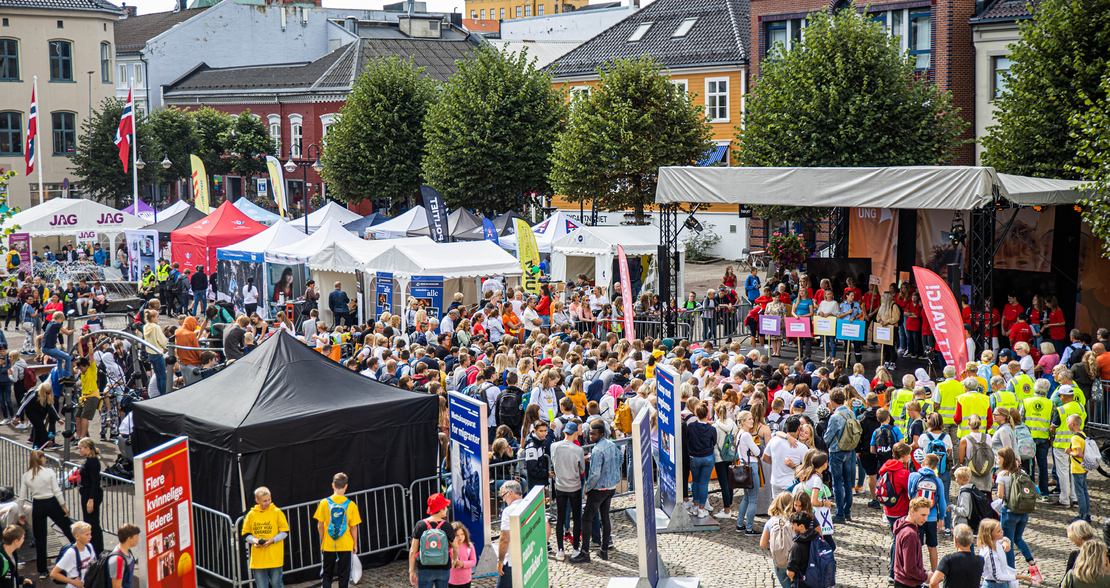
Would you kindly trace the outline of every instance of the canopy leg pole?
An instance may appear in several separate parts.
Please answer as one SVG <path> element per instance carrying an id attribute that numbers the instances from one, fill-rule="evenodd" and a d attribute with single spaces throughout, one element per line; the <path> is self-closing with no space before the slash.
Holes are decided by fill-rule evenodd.
<path id="1" fill-rule="evenodd" d="M 664 204 L 659 207 L 660 244 L 658 256 L 658 270 L 660 274 L 660 299 L 665 308 L 660 314 L 662 331 L 669 338 L 676 337 L 678 317 L 677 313 L 670 310 L 669 302 L 672 298 L 676 299 L 676 306 L 683 302 L 676 298 L 680 295 L 679 276 L 680 272 L 678 246 L 679 248 L 678 235 L 679 229 L 677 204 Z"/>
<path id="2" fill-rule="evenodd" d="M 991 348 L 990 327 L 993 298 L 993 281 L 992 277 L 995 246 L 995 208 L 994 204 L 972 209 L 968 245 L 970 260 L 970 271 L 969 280 L 971 288 L 970 304 L 972 309 L 972 334 L 978 350 Z"/>

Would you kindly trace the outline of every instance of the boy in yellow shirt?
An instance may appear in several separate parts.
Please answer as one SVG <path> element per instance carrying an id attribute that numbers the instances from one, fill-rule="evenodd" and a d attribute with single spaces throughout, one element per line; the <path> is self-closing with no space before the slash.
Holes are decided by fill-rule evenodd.
<path id="1" fill-rule="evenodd" d="M 345 497 L 349 479 L 345 473 L 336 473 L 332 481 L 333 495 L 321 501 L 314 515 L 314 519 L 318 521 L 318 530 L 322 539 L 323 564 L 321 576 L 323 588 L 331 588 L 333 579 L 338 579 L 338 588 L 348 588 L 352 553 L 357 553 L 357 532 L 355 528 L 361 521 L 357 505 Z"/>
<path id="2" fill-rule="evenodd" d="M 100 407 L 101 399 L 97 381 L 97 366 L 85 357 L 79 357 L 75 362 L 75 369 L 79 377 L 81 395 L 78 401 L 79 406 L 76 413 L 75 427 L 76 438 L 81 439 L 87 436 L 90 421 L 94 418 Z"/>
<path id="3" fill-rule="evenodd" d="M 254 493 L 256 504 L 247 514 L 242 531 L 246 542 L 251 545 L 250 566 L 258 588 L 284 588 L 282 571 L 284 551 L 282 546 L 277 545 L 287 537 L 289 530 L 287 519 L 281 510 L 274 505 L 270 491 L 265 487 L 259 487 Z"/>
<path id="4" fill-rule="evenodd" d="M 1083 466 L 1083 458 L 1087 437 L 1082 431 L 1082 417 L 1078 414 L 1072 414 L 1067 417 L 1067 427 L 1073 434 L 1070 441 L 1071 446 L 1064 451 L 1071 457 L 1070 464 L 1070 474 L 1072 485 L 1076 495 L 1079 508 L 1079 514 L 1075 520 L 1084 520 L 1090 523 L 1089 494 L 1087 487 L 1087 471 Z"/>

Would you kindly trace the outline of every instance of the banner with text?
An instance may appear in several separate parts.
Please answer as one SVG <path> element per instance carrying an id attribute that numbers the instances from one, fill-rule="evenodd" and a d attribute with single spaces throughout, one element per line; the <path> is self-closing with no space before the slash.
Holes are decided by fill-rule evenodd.
<path id="1" fill-rule="evenodd" d="M 634 464 L 638 465 L 634 471 L 637 492 L 636 517 L 639 564 L 639 578 L 647 580 L 652 588 L 656 588 L 660 577 L 657 537 L 654 491 L 650 408 L 645 406 L 635 418 L 632 426 L 633 434 Z"/>
<path id="2" fill-rule="evenodd" d="M 18 269 L 13 271 L 17 272 L 22 271 L 27 277 L 31 277 L 33 273 L 33 268 L 31 242 L 30 233 L 13 233 L 9 235 L 9 249 L 18 253 L 20 258 Z"/>
<path id="3" fill-rule="evenodd" d="M 850 208 L 849 245 L 848 257 L 853 258 L 868 258 L 872 260 L 872 273 L 880 278 L 884 284 L 892 283 L 896 277 L 898 241 L 898 210 L 887 208 Z"/>
<path id="4" fill-rule="evenodd" d="M 635 338 L 634 328 L 631 296 L 627 294 L 623 296 L 623 322 L 625 338 L 631 343 Z M 628 261 L 622 246 L 618 243 L 617 248 L 619 264 L 621 292 L 626 293 L 632 292 Z"/>
<path id="5" fill-rule="evenodd" d="M 447 217 L 448 212 L 442 197 L 436 189 L 426 185 L 421 185 L 420 189 L 427 218 L 430 237 L 437 243 L 445 243 L 451 241 Z"/>
<path id="6" fill-rule="evenodd" d="M 141 531 L 140 542 L 142 553 L 136 575 L 145 580 L 148 588 L 197 588 L 196 565 L 191 518 L 191 486 L 188 437 L 182 436 L 135 457 L 134 468 L 136 511 L 139 515 Z"/>
<path id="7" fill-rule="evenodd" d="M 441 314 L 443 294 L 443 276 L 413 276 L 410 285 L 410 295 L 417 300 L 419 308 L 426 311 L 428 318 L 439 318 Z"/>
<path id="8" fill-rule="evenodd" d="M 523 498 L 512 505 L 508 513 L 510 518 L 510 558 L 513 577 L 512 584 L 515 588 L 545 588 L 550 585 L 547 552 L 544 486 L 535 486 Z"/>
<path id="9" fill-rule="evenodd" d="M 657 386 L 657 417 L 659 441 L 659 461 L 660 507 L 666 515 L 671 516 L 675 508 L 677 497 L 677 484 L 681 475 L 680 448 L 675 445 L 681 442 L 678 420 L 679 413 L 675 382 L 679 376 L 672 368 L 662 365 L 657 365 L 655 371 Z"/>
<path id="10" fill-rule="evenodd" d="M 393 278 L 392 273 L 386 272 L 376 272 L 376 278 L 375 295 L 376 301 L 376 312 L 375 319 L 386 312 L 392 313 L 393 289 Z"/>
<path id="11" fill-rule="evenodd" d="M 476 549 L 478 560 L 489 543 L 487 536 L 490 525 L 490 485 L 488 479 L 489 470 L 487 429 L 488 407 L 485 403 L 453 391 L 449 396 L 451 452 L 452 505 L 453 521 L 462 523 L 470 533 L 472 546 Z"/>
<path id="12" fill-rule="evenodd" d="M 523 273 L 522 280 L 522 285 L 527 292 L 537 295 L 541 294 L 539 280 L 539 267 L 540 261 L 537 244 L 532 229 L 522 218 L 514 219 L 518 241 L 518 255 Z"/>
<path id="13" fill-rule="evenodd" d="M 208 181 L 204 164 L 200 158 L 195 155 L 190 154 L 192 195 L 194 200 L 193 204 L 197 209 L 206 214 L 210 214 L 209 192 Z"/>
<path id="14" fill-rule="evenodd" d="M 266 156 L 267 167 L 269 174 L 270 184 L 274 193 L 274 200 L 279 209 L 279 213 L 284 219 L 288 206 L 286 199 L 286 185 L 284 179 L 284 174 L 281 162 L 273 156 Z"/>
<path id="15" fill-rule="evenodd" d="M 935 273 L 927 269 L 915 266 L 913 270 L 914 276 L 921 298 L 925 316 L 936 340 L 936 347 L 942 354 L 947 365 L 964 366 L 968 361 L 968 353 L 960 308 L 953 293 L 945 281 Z"/>

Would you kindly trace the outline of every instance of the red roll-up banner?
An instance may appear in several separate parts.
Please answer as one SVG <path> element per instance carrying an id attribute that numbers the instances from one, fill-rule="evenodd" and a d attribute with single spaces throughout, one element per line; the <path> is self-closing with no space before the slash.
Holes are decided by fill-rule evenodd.
<path id="1" fill-rule="evenodd" d="M 968 361 L 968 355 L 962 317 L 958 303 L 948 284 L 935 273 L 927 269 L 914 266 L 913 270 L 916 283 L 921 298 L 925 316 L 936 340 L 937 349 L 941 352 L 947 364 L 956 366 L 957 372 L 961 372 Z"/>
<path id="2" fill-rule="evenodd" d="M 624 334 L 626 339 L 631 343 L 635 338 L 634 331 L 633 312 L 632 310 L 634 302 L 631 295 L 631 283 L 628 265 L 626 256 L 622 246 L 618 244 L 617 249 L 618 255 L 621 286 L 621 292 L 623 300 L 623 312 Z"/>

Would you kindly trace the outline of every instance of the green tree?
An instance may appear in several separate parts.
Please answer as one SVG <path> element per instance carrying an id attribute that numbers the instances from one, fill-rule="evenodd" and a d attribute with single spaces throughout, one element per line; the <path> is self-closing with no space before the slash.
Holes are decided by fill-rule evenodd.
<path id="1" fill-rule="evenodd" d="M 229 173 L 244 177 L 248 177 L 266 172 L 265 155 L 276 155 L 276 148 L 270 135 L 267 126 L 247 109 L 238 116 L 226 133 L 225 143 L 228 153 Z"/>
<path id="2" fill-rule="evenodd" d="M 190 113 L 194 121 L 199 142 L 199 148 L 194 154 L 198 156 L 204 164 L 208 176 L 218 176 L 228 174 L 231 170 L 231 161 L 227 158 L 229 133 L 235 120 L 230 115 L 206 106 Z"/>
<path id="3" fill-rule="evenodd" d="M 126 203 L 133 195 L 133 178 L 129 155 L 128 171 L 124 172 L 115 138 L 125 103 L 118 98 L 105 98 L 100 105 L 100 109 L 93 112 L 93 116 L 82 124 L 82 132 L 79 136 L 75 152 L 70 158 L 74 172 L 78 177 L 83 190 L 100 202 Z M 151 139 L 150 128 L 140 113 L 136 112 L 135 117 L 137 124 L 138 145 L 148 144 Z M 148 185 L 153 175 L 152 166 L 138 172 L 140 185 Z"/>
<path id="4" fill-rule="evenodd" d="M 1078 113 L 1072 117 L 1071 124 L 1074 130 L 1070 133 L 1070 140 L 1078 144 L 1077 158 L 1082 164 L 1069 164 L 1069 171 L 1081 177 L 1093 180 L 1082 188 L 1088 191 L 1083 218 L 1090 224 L 1094 234 L 1103 240 L 1103 255 L 1110 256 L 1110 99 L 1110 75 L 1103 78 L 1100 88 L 1101 98 L 1095 99 L 1081 93 L 1080 98 L 1088 108 L 1086 112 Z"/>
<path id="5" fill-rule="evenodd" d="M 424 69 L 414 67 L 412 59 L 387 58 L 373 61 L 359 77 L 340 114 L 338 122 L 330 127 L 324 146 L 323 177 L 327 183 L 329 197 L 342 202 L 356 203 L 366 199 L 387 198 L 396 205 L 419 193 L 422 177 L 420 164 L 425 152 L 424 119 L 435 92 L 435 83 L 424 75 Z"/>
<path id="6" fill-rule="evenodd" d="M 1088 151 L 1080 148 L 1081 136 L 1074 134 L 1070 123 L 1077 114 L 1089 110 L 1088 100 L 1097 102 L 1106 100 L 1108 89 L 1100 84 L 1110 70 L 1107 59 L 1110 54 L 1110 29 L 1107 25 L 1107 16 L 1110 12 L 1110 0 L 1042 0 L 1036 7 L 1036 17 L 1022 22 L 1019 42 L 1012 45 L 1010 72 L 1004 77 L 1005 89 L 995 100 L 997 125 L 989 127 L 989 134 L 983 138 L 983 163 L 1005 173 L 1052 178 L 1081 179 L 1081 171 L 1093 167 Z"/>
<path id="7" fill-rule="evenodd" d="M 901 49 L 898 40 L 889 36 L 881 24 L 874 22 L 851 6 L 846 9 L 809 14 L 803 39 L 795 42 L 788 52 L 781 44 L 775 47 L 776 55 L 760 62 L 760 77 L 748 97 L 744 128 L 736 129 L 740 147 L 736 152 L 736 161 L 743 166 L 844 167 L 931 165 L 947 162 L 956 157 L 956 148 L 971 141 L 958 138 L 968 126 L 951 104 L 951 96 L 914 72 L 914 59 Z M 778 220 L 806 220 L 827 216 L 828 209 L 777 206 L 756 208 L 756 217 Z"/>
<path id="8" fill-rule="evenodd" d="M 558 133 L 563 130 L 568 110 L 565 93 L 554 88 L 549 73 L 538 71 L 525 51 L 518 54 L 487 47 L 477 50 L 473 60 L 458 62 L 457 71 L 447 83 L 426 117 L 427 154 L 422 164 L 426 183 L 438 189 L 449 206 L 480 210 L 490 214 L 522 207 L 535 201 L 533 197 L 553 194 L 548 178 L 552 150 Z"/>
<path id="9" fill-rule="evenodd" d="M 150 151 L 148 155 L 153 161 L 149 162 L 148 168 L 154 168 L 158 185 L 171 184 L 181 179 L 191 177 L 191 165 L 189 155 L 198 153 L 201 147 L 201 142 L 194 118 L 190 112 L 174 107 L 165 107 L 154 110 L 149 117 L 149 129 L 152 136 L 152 144 L 162 144 L 165 150 Z M 155 164 L 160 161 L 163 155 L 168 156 L 172 166 L 167 170 Z M 192 194 L 187 189 L 185 194 Z"/>
<path id="10" fill-rule="evenodd" d="M 599 205 L 609 210 L 634 209 L 636 224 L 643 224 L 644 207 L 654 202 L 659 166 L 691 165 L 713 148 L 712 131 L 702 106 L 692 104 L 688 92 L 673 84 L 650 57 L 637 60 L 619 60 L 598 71 L 600 82 L 586 95 L 576 98 L 566 131 L 559 135 L 552 157 L 551 182 L 557 192 L 574 201 L 597 199 Z"/>

